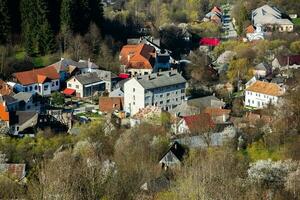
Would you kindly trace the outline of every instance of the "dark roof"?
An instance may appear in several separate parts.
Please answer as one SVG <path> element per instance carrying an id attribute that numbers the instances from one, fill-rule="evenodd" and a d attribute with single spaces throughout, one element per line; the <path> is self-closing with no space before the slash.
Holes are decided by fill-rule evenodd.
<path id="1" fill-rule="evenodd" d="M 197 107 L 201 108 L 205 109 L 203 108 L 210 107 L 222 107 L 226 104 L 225 103 L 216 97 L 214 96 L 208 96 L 204 97 L 198 98 L 188 100 L 188 105 Z"/>
<path id="2" fill-rule="evenodd" d="M 182 161 L 183 159 L 183 157 L 185 153 L 185 149 L 176 141 L 175 141 L 164 156 L 162 157 L 164 157 L 169 153 L 167 152 L 171 152 L 176 156 L 178 160 Z"/>
<path id="3" fill-rule="evenodd" d="M 36 116 L 38 115 L 37 112 L 31 111 L 17 111 L 12 113 L 11 112 L 10 119 L 11 117 L 10 122 L 10 124 L 13 125 L 18 124 L 20 126 L 24 124 L 35 117 Z M 34 122 L 37 123 L 37 122 L 38 121 Z M 34 123 L 33 125 L 35 125 Z"/>
<path id="4" fill-rule="evenodd" d="M 91 84 L 94 83 L 101 82 L 102 80 L 96 72 L 92 72 L 94 73 L 89 73 L 77 75 L 74 77 L 83 85 Z"/>
<path id="5" fill-rule="evenodd" d="M 300 65 L 300 55 L 291 55 L 289 56 L 280 56 L 278 59 L 279 62 L 281 66 L 287 66 L 289 62 L 289 65 Z"/>
<path id="6" fill-rule="evenodd" d="M 140 76 L 135 78 L 143 87 L 145 89 L 150 89 L 168 86 L 177 84 L 186 83 L 186 81 L 182 75 L 176 71 L 165 71 L 167 72 L 152 73 L 154 74 Z"/>
<path id="7" fill-rule="evenodd" d="M 16 100 L 14 97 L 7 95 L 3 95 L 5 96 L 0 96 L 0 102 L 6 102 L 7 105 L 13 103 L 17 102 L 17 98 Z"/>

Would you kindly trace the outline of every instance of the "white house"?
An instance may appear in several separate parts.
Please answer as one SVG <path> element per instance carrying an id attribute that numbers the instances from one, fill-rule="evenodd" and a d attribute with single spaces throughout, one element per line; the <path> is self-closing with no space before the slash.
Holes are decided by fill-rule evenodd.
<path id="1" fill-rule="evenodd" d="M 42 68 L 38 69 L 34 69 L 29 71 L 20 72 L 16 73 L 13 74 L 14 80 L 16 84 L 15 88 L 19 89 L 19 92 L 28 92 L 34 94 L 38 94 L 42 96 L 47 96 L 51 95 L 51 92 L 60 90 L 60 76 L 58 72 L 56 70 L 54 66 L 50 66 Z"/>
<path id="2" fill-rule="evenodd" d="M 280 32 L 292 32 L 294 28 L 294 26 L 292 22 L 287 18 L 283 18 L 283 14 L 280 10 L 275 7 L 272 7 L 268 5 L 264 5 L 252 11 L 252 21 L 254 26 L 256 27 L 261 25 L 264 29 L 269 29 L 266 31 L 272 31 L 275 29 L 279 31 Z"/>
<path id="3" fill-rule="evenodd" d="M 161 108 L 165 110 L 170 110 L 181 104 L 185 97 L 185 92 L 187 84 L 186 81 L 181 74 L 174 70 L 170 71 L 160 72 L 149 75 L 146 75 L 135 77 L 127 81 L 124 85 L 124 109 L 132 115 L 136 114 L 139 110 L 148 106 L 156 106 Z"/>
<path id="4" fill-rule="evenodd" d="M 70 95 L 76 94 L 76 97 L 84 98 L 85 97 L 90 97 L 94 95 L 95 93 L 100 92 L 104 92 L 106 89 L 106 85 L 104 81 L 100 78 L 96 72 L 91 72 L 93 73 L 89 73 L 76 75 L 67 80 L 67 88 L 64 92 L 65 94 Z"/>
<path id="5" fill-rule="evenodd" d="M 261 81 L 256 81 L 247 87 L 245 91 L 245 106 L 247 106 L 255 108 L 261 108 L 265 107 L 269 104 L 277 104 L 278 102 L 279 97 L 283 95 L 285 91 L 285 90 L 278 85 L 274 83 L 270 83 Z"/>
<path id="6" fill-rule="evenodd" d="M 272 68 L 275 69 L 285 70 L 288 69 L 296 69 L 300 68 L 300 55 L 290 55 L 288 56 L 280 56 L 276 58 L 272 61 Z"/>

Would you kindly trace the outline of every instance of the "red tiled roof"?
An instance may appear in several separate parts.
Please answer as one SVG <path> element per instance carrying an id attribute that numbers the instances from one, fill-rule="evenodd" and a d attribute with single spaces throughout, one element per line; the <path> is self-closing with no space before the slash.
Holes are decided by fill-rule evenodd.
<path id="1" fill-rule="evenodd" d="M 154 64 L 154 58 L 155 48 L 149 45 L 145 44 L 140 44 L 136 45 L 124 45 L 120 53 L 120 57 L 121 64 L 126 65 L 128 69 L 129 68 L 144 69 L 152 69 Z"/>
<path id="2" fill-rule="evenodd" d="M 264 94 L 274 96 L 279 96 L 283 95 L 284 91 L 280 86 L 274 83 L 270 83 L 261 81 L 257 81 L 251 85 L 247 88 L 246 87 L 246 91 L 249 91 Z"/>
<path id="3" fill-rule="evenodd" d="M 68 88 L 67 88 L 62 92 L 66 95 L 70 95 L 70 96 L 74 94 L 75 94 L 76 90 Z"/>
<path id="4" fill-rule="evenodd" d="M 17 80 L 20 84 L 24 85 L 28 85 L 36 83 L 44 83 L 47 79 L 54 80 L 59 79 L 60 77 L 59 73 L 57 71 L 54 66 L 49 66 L 47 67 L 42 68 L 38 69 L 35 69 L 28 71 L 21 72 L 15 73 L 13 75 Z"/>
<path id="5" fill-rule="evenodd" d="M 200 45 L 209 46 L 218 46 L 220 44 L 220 40 L 217 38 L 202 38 L 200 41 Z"/>
<path id="6" fill-rule="evenodd" d="M 198 131 L 199 129 L 202 130 L 207 130 L 207 131 L 215 127 L 215 125 L 210 115 L 206 113 L 196 115 L 188 116 L 183 117 L 184 120 L 186 124 L 190 130 L 191 131 Z"/>

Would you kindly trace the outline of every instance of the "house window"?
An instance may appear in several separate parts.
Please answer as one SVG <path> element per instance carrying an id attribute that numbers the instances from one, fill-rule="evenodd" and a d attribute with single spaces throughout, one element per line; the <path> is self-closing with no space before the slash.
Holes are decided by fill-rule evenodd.
<path id="1" fill-rule="evenodd" d="M 250 100 L 248 98 L 248 103 L 250 106 Z"/>
<path id="2" fill-rule="evenodd" d="M 254 104 L 254 100 L 252 100 L 252 104 Z"/>
<path id="3" fill-rule="evenodd" d="M 148 75 L 148 72 L 144 72 L 144 75 Z"/>
<path id="4" fill-rule="evenodd" d="M 34 87 L 35 91 L 36 90 L 38 89 L 36 84 Z"/>
<path id="5" fill-rule="evenodd" d="M 76 85 L 76 89 L 79 89 L 79 85 Z"/>
<path id="6" fill-rule="evenodd" d="M 29 91 L 32 91 L 32 86 L 30 86 L 29 89 Z"/>
<path id="7" fill-rule="evenodd" d="M 59 82 L 60 81 L 56 81 L 56 86 L 58 86 Z"/>
<path id="8" fill-rule="evenodd" d="M 160 97 L 161 99 L 163 96 L 163 94 L 161 94 Z"/>
<path id="9" fill-rule="evenodd" d="M 135 102 L 133 102 L 133 105 L 135 105 Z"/>
<path id="10" fill-rule="evenodd" d="M 160 104 L 163 104 L 163 101 L 160 101 Z"/>
<path id="11" fill-rule="evenodd" d="M 55 85 L 54 81 L 53 83 L 52 81 L 52 87 L 56 86 Z"/>
<path id="12" fill-rule="evenodd" d="M 68 87 L 72 87 L 72 84 L 70 83 L 68 83 Z"/>
<path id="13" fill-rule="evenodd" d="M 133 95 L 133 100 L 135 100 L 135 95 Z"/>
<path id="14" fill-rule="evenodd" d="M 133 88 L 133 92 L 135 92 L 135 88 Z"/>
<path id="15" fill-rule="evenodd" d="M 181 93 L 185 93 L 185 89 L 183 89 L 182 88 Z"/>
<path id="16" fill-rule="evenodd" d="M 48 85 L 45 85 L 44 87 L 44 91 L 48 90 Z"/>
<path id="17" fill-rule="evenodd" d="M 29 91 L 28 90 L 26 86 L 25 88 L 25 92 Z"/>
<path id="18" fill-rule="evenodd" d="M 170 93 L 167 93 L 167 96 L 170 96 Z"/>
<path id="19" fill-rule="evenodd" d="M 168 98 L 167 103 L 170 103 L 170 100 Z"/>
<path id="20" fill-rule="evenodd" d="M 178 101 L 178 98 L 176 98 L 176 101 Z"/>

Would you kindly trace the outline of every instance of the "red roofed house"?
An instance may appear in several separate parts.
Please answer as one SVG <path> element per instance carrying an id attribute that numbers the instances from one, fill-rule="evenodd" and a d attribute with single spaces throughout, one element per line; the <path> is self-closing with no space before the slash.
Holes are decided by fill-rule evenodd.
<path id="1" fill-rule="evenodd" d="M 50 96 L 52 91 L 58 91 L 60 88 L 60 80 L 59 82 L 60 77 L 59 73 L 57 71 L 54 66 L 49 66 L 44 68 L 29 70 L 31 71 L 18 72 L 13 74 L 14 80 L 17 84 L 16 89 L 20 92 L 29 92 L 33 94 L 38 94 L 42 96 Z"/>
<path id="2" fill-rule="evenodd" d="M 231 110 L 226 109 L 218 108 L 207 107 L 204 111 L 204 113 L 210 114 L 209 115 L 213 118 L 211 119 L 215 122 L 214 123 L 218 124 L 222 124 L 227 122 L 228 121 L 230 116 L 229 115 L 231 111 Z"/>
<path id="3" fill-rule="evenodd" d="M 203 132 L 208 132 L 215 128 L 215 125 L 210 115 L 206 113 L 196 115 L 188 116 L 183 117 L 175 126 L 176 126 L 174 131 L 176 135 L 177 134 L 193 134 Z"/>
<path id="4" fill-rule="evenodd" d="M 200 46 L 210 46 L 214 47 L 219 45 L 220 44 L 220 40 L 217 38 L 202 38 L 200 41 Z"/>
<path id="5" fill-rule="evenodd" d="M 155 56 L 156 58 L 155 52 L 155 48 L 149 45 L 145 44 L 139 44 L 135 45 L 124 45 L 120 53 L 119 59 L 121 63 L 121 67 L 123 68 L 123 71 L 129 73 L 133 75 L 137 75 L 137 74 L 141 75 L 150 74 L 153 72 L 155 64 Z"/>
<path id="6" fill-rule="evenodd" d="M 124 100 L 124 98 L 122 97 L 100 97 L 99 100 L 99 110 L 102 112 L 112 113 L 113 112 L 116 110 L 120 110 L 119 111 L 123 110 Z"/>

